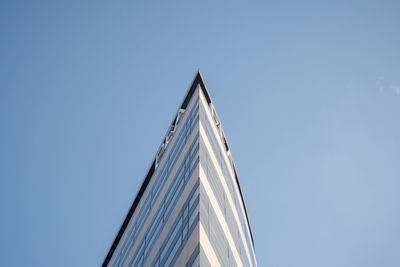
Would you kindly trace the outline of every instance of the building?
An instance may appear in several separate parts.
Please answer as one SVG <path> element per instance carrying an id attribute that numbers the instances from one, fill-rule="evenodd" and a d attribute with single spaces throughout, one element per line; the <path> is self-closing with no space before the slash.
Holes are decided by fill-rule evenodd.
<path id="1" fill-rule="evenodd" d="M 166 135 L 126 217 L 104 261 L 103 266 L 229 266 L 257 266 L 252 235 L 244 201 L 228 144 L 216 112 L 200 73 L 197 74 Z"/>

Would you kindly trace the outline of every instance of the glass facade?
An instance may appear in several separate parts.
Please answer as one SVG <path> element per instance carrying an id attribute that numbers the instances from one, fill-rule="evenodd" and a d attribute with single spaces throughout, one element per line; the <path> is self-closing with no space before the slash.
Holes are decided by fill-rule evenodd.
<path id="1" fill-rule="evenodd" d="M 234 168 L 223 132 L 200 74 L 198 73 L 173 122 L 122 226 L 102 266 L 147 266 L 151 267 L 174 266 L 256 266 L 253 242 L 245 208 Z"/>
<path id="2" fill-rule="evenodd" d="M 244 209 L 241 208 L 241 197 L 237 188 L 235 179 L 227 169 L 233 168 L 226 156 L 224 159 L 224 146 L 221 141 L 218 129 L 217 124 L 210 114 L 208 107 L 204 105 L 200 113 L 200 124 L 205 133 L 201 135 L 201 144 L 200 155 L 202 168 L 204 169 L 205 178 L 210 186 L 210 190 L 202 195 L 201 210 L 205 209 L 201 214 L 202 221 L 209 236 L 210 241 L 222 266 L 256 266 L 254 251 Z M 215 213 L 216 209 L 220 210 L 223 219 L 218 221 Z M 214 196 L 215 200 L 211 205 L 210 195 Z M 227 236 L 228 234 L 233 242 L 228 243 Z M 235 252 L 240 260 L 240 265 L 234 255 Z M 221 230 L 225 227 L 225 231 Z"/>

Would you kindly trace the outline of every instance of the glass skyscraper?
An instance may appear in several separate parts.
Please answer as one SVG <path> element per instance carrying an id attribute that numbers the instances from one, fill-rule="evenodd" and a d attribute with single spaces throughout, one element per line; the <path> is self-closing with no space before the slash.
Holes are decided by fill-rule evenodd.
<path id="1" fill-rule="evenodd" d="M 149 267 L 174 266 L 257 266 L 252 235 L 246 209 L 230 151 L 222 128 L 216 112 L 200 73 L 197 74 L 164 139 L 127 215 L 104 261 L 102 266 L 144 266 Z"/>

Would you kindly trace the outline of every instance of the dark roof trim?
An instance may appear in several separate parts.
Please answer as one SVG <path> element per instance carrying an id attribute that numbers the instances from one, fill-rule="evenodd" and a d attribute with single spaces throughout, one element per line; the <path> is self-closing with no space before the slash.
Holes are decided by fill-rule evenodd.
<path id="1" fill-rule="evenodd" d="M 156 160 L 154 159 L 152 164 L 137 194 L 125 218 L 123 223 L 120 228 L 117 235 L 114 240 L 112 245 L 102 265 L 103 267 L 107 266 L 121 239 L 123 234 L 125 231 L 148 185 L 153 175 L 155 170 Z M 181 105 L 180 109 L 186 109 L 192 96 L 194 93 L 199 84 L 203 92 L 209 105 L 211 103 L 211 99 L 205 85 L 202 77 L 199 71 L 198 71 L 193 81 L 191 86 L 188 91 Z M 253 246 L 254 247 L 253 235 L 251 230 L 246 208 L 243 197 L 236 171 L 235 167 L 233 166 L 234 171 L 236 180 L 242 200 L 246 215 L 246 218 L 248 223 Z M 224 140 L 226 148 L 229 150 L 226 140 Z M 173 121 L 173 125 L 177 118 L 175 117 Z"/>
<path id="2" fill-rule="evenodd" d="M 200 72 L 197 72 L 195 79 L 194 79 L 190 88 L 182 104 L 181 108 L 186 109 L 187 106 L 194 92 L 197 87 L 199 84 L 205 96 L 208 103 L 210 104 L 211 102 L 211 100 L 208 93 L 201 75 Z"/>
<path id="3" fill-rule="evenodd" d="M 129 211 L 113 243 L 102 265 L 104 267 L 108 264 L 123 234 L 126 229 L 133 214 L 146 188 L 154 172 L 155 168 L 155 160 L 153 160 L 153 162 L 147 174 L 145 179 L 140 188 Z"/>

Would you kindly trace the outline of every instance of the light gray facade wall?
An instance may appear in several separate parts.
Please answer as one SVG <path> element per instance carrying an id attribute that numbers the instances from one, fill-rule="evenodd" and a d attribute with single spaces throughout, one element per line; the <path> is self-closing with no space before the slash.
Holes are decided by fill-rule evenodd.
<path id="1" fill-rule="evenodd" d="M 256 266 L 254 250 L 250 235 L 240 194 L 235 180 L 233 174 L 234 170 L 231 162 L 228 157 L 220 135 L 222 130 L 218 127 L 219 123 L 218 118 L 213 116 L 213 111 L 201 91 L 200 94 L 199 108 L 200 118 L 200 126 L 199 124 L 200 135 L 200 177 L 202 184 L 200 202 L 200 222 L 205 227 L 210 243 L 222 266 Z M 203 188 L 206 182 L 208 185 L 208 190 Z M 219 210 L 220 216 L 217 216 Z"/>

